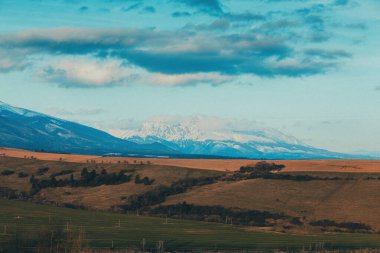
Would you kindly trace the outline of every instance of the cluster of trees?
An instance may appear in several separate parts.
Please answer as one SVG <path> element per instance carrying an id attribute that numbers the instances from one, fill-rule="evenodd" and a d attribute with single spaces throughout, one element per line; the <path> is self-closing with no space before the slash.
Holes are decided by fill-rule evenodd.
<path id="1" fill-rule="evenodd" d="M 372 230 L 372 227 L 370 225 L 361 223 L 349 222 L 345 222 L 339 223 L 335 221 L 326 219 L 324 220 L 311 221 L 309 224 L 313 226 L 328 227 L 334 227 L 344 229 L 346 229 L 353 232 L 362 231 L 368 231 Z"/>
<path id="2" fill-rule="evenodd" d="M 49 168 L 47 167 L 42 167 L 44 168 L 39 168 L 36 173 L 37 176 L 41 176 L 48 172 L 49 170 Z"/>
<path id="3" fill-rule="evenodd" d="M 319 177 L 308 175 L 294 174 L 278 173 L 286 166 L 281 164 L 269 163 L 265 161 L 261 161 L 253 165 L 244 166 L 240 167 L 240 170 L 231 175 L 225 177 L 223 180 L 232 181 L 261 178 L 266 179 L 290 180 L 299 181 L 322 180 L 339 180 L 342 178 L 334 177 L 331 178 L 327 177 Z"/>
<path id="4" fill-rule="evenodd" d="M 2 176 L 8 176 L 14 174 L 14 170 L 10 169 L 4 169 L 1 173 Z"/>
<path id="5" fill-rule="evenodd" d="M 159 204 L 165 201 L 168 196 L 183 193 L 189 189 L 195 186 L 201 186 L 214 183 L 219 179 L 219 175 L 215 177 L 211 177 L 189 178 L 183 179 L 173 183 L 171 186 L 160 186 L 155 188 L 140 195 L 134 195 L 128 198 L 128 204 L 119 206 L 123 209 L 127 211 L 143 209 L 153 205 Z"/>
<path id="6" fill-rule="evenodd" d="M 366 177 L 365 180 L 380 180 L 380 177 Z"/>
<path id="7" fill-rule="evenodd" d="M 148 179 L 150 178 L 146 176 L 143 178 L 141 178 L 140 175 L 136 175 L 135 178 L 135 183 L 138 184 L 150 185 L 156 180 L 152 179 Z"/>
<path id="8" fill-rule="evenodd" d="M 28 199 L 29 195 L 29 194 L 23 191 L 21 192 L 17 192 L 16 190 L 6 187 L 1 187 L 0 185 L 0 198 L 11 199 L 24 199 L 22 200 Z"/>
<path id="9" fill-rule="evenodd" d="M 241 225 L 264 226 L 269 225 L 268 220 L 273 220 L 288 219 L 289 217 L 282 214 L 267 212 L 268 211 L 248 210 L 240 210 L 236 209 L 226 208 L 222 206 L 205 206 L 189 204 L 183 202 L 175 205 L 161 206 L 149 210 L 149 214 L 153 215 L 173 217 L 174 218 L 181 218 L 213 222 L 238 224 Z"/>
<path id="10" fill-rule="evenodd" d="M 18 175 L 19 178 L 24 178 L 29 176 L 29 174 L 25 172 L 19 172 Z"/>
<path id="11" fill-rule="evenodd" d="M 277 172 L 280 172 L 285 166 L 280 164 L 270 163 L 269 163 L 265 161 L 261 161 L 253 165 L 249 165 L 240 167 L 239 171 L 236 172 L 231 175 L 226 177 L 225 180 L 233 180 L 233 181 L 249 179 L 266 177 L 277 174 Z"/>
<path id="12" fill-rule="evenodd" d="M 51 174 L 50 177 L 55 177 L 65 175 L 71 174 L 75 172 L 74 170 L 70 169 L 65 169 L 61 171 L 56 173 Z"/>
<path id="13" fill-rule="evenodd" d="M 242 173 L 254 173 L 257 175 L 265 175 L 269 173 L 280 172 L 284 167 L 285 169 L 285 165 L 272 163 L 269 163 L 265 161 L 261 161 L 253 165 L 241 166 L 239 172 Z"/>
<path id="14" fill-rule="evenodd" d="M 69 186 L 74 187 L 93 187 L 103 185 L 113 185 L 125 183 L 131 180 L 132 175 L 126 175 L 124 171 L 120 171 L 119 173 L 108 173 L 104 168 L 99 174 L 93 169 L 90 173 L 87 168 L 83 168 L 81 175 L 79 179 L 74 178 L 73 174 L 71 174 L 70 178 L 62 179 L 58 180 L 54 177 L 47 179 L 36 179 L 33 174 L 30 180 L 32 187 L 32 195 L 38 192 L 44 188 L 49 188 Z"/>

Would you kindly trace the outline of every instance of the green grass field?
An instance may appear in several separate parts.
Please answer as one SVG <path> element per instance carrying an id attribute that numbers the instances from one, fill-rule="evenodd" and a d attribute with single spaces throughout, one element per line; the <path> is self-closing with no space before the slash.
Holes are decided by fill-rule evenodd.
<path id="1" fill-rule="evenodd" d="M 86 245 L 90 247 L 103 248 L 111 247 L 112 240 L 115 248 L 138 248 L 141 242 L 145 237 L 147 247 L 154 247 L 159 240 L 163 240 L 165 249 L 262 249 L 290 249 L 314 246 L 323 243 L 325 248 L 380 248 L 380 235 L 354 234 L 308 235 L 295 235 L 265 232 L 259 232 L 249 231 L 243 227 L 230 225 L 173 219 L 168 219 L 168 224 L 164 218 L 158 218 L 90 211 L 75 210 L 35 204 L 18 201 L 0 200 L 0 245 L 8 240 L 15 231 L 17 225 L 19 233 L 31 236 L 36 235 L 41 228 L 48 225 L 65 227 L 69 222 L 73 227 L 84 229 L 86 237 Z M 6 225 L 7 234 L 3 234 Z M 22 217 L 18 221 L 17 216 Z"/>

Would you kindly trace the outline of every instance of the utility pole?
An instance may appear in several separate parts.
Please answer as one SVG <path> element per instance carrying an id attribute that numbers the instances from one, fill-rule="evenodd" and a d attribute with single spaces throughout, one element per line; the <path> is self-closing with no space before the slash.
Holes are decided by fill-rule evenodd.
<path id="1" fill-rule="evenodd" d="M 17 219 L 16 228 L 15 234 L 16 248 L 16 252 L 19 252 L 19 245 L 20 247 L 19 243 L 20 243 L 19 241 L 18 232 L 20 220 L 23 217 L 20 217 L 19 215 L 13 218 Z"/>
<path id="2" fill-rule="evenodd" d="M 145 248 L 146 240 L 147 239 L 143 238 L 141 244 L 142 248 L 142 252 L 145 252 Z"/>
<path id="3" fill-rule="evenodd" d="M 118 227 L 120 228 L 121 227 L 121 223 L 119 218 L 118 223 Z"/>
<path id="4" fill-rule="evenodd" d="M 7 225 L 4 225 L 4 230 L 3 234 L 6 235 L 7 233 Z"/>
<path id="5" fill-rule="evenodd" d="M 166 224 L 168 224 L 168 216 L 166 215 L 165 225 Z"/>
<path id="6" fill-rule="evenodd" d="M 164 241 L 160 240 L 158 243 L 157 248 L 157 252 L 162 253 L 164 252 Z"/>
<path id="7" fill-rule="evenodd" d="M 53 242 L 53 233 L 55 232 L 51 231 L 50 245 L 50 253 L 52 252 Z"/>

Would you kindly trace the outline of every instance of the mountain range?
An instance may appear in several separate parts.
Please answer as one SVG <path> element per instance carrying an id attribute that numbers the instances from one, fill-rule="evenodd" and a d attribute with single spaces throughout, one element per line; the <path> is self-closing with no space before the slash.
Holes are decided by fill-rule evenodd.
<path id="1" fill-rule="evenodd" d="M 249 158 L 258 159 L 287 159 L 346 158 L 350 156 L 345 154 L 330 151 L 313 147 L 303 143 L 292 136 L 286 135 L 274 129 L 257 125 L 250 125 L 249 129 L 242 129 L 236 130 L 237 127 L 231 129 L 231 122 L 221 122 L 216 119 L 217 124 L 210 128 L 211 123 L 206 123 L 211 119 L 201 116 L 195 116 L 185 119 L 181 122 L 163 119 L 147 121 L 140 128 L 135 131 L 127 131 L 122 137 L 129 141 L 141 144 L 146 144 L 159 143 L 185 154 L 197 154 L 221 156 Z"/>
<path id="2" fill-rule="evenodd" d="M 22 108 L 16 107 L 0 102 L 0 146 L 50 152 L 104 155 L 139 156 L 202 157 L 223 157 L 265 159 L 300 159 L 323 158 L 358 158 L 363 156 L 343 154 L 313 147 L 303 143 L 292 136 L 286 135 L 274 129 L 260 126 L 252 126 L 245 128 L 234 126 L 231 122 L 223 123 L 218 119 L 211 119 L 200 116 L 194 116 L 180 122 L 175 122 L 171 120 L 153 120 L 145 122 L 141 127 L 134 131 L 128 130 L 122 136 L 116 137 L 104 131 Z"/>
<path id="3" fill-rule="evenodd" d="M 60 119 L 25 109 L 16 107 L 0 102 L 0 146 L 26 149 L 40 151 L 63 153 L 93 154 L 102 155 L 125 155 L 144 154 L 157 155 L 174 154 L 178 152 L 159 143 L 139 144 L 118 138 L 103 131 L 76 123 Z"/>

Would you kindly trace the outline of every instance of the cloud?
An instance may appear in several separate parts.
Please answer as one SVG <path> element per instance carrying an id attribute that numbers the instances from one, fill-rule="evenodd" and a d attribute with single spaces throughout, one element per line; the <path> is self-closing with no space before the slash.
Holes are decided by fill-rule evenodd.
<path id="1" fill-rule="evenodd" d="M 121 83 L 133 78 L 133 74 L 129 71 L 121 66 L 121 62 L 117 60 L 109 60 L 104 62 L 100 61 L 91 61 L 75 58 L 70 58 L 68 59 L 64 59 L 52 64 L 45 68 L 43 70 L 40 74 L 41 77 L 47 81 L 57 83 L 62 87 L 78 87 L 82 88 L 99 87 L 108 87 L 120 85 Z"/>
<path id="2" fill-rule="evenodd" d="M 348 5 L 349 1 L 350 0 L 335 0 L 334 3 L 334 5 L 344 6 Z"/>
<path id="3" fill-rule="evenodd" d="M 380 85 L 378 86 L 376 86 L 375 89 L 376 91 L 380 91 Z"/>
<path id="4" fill-rule="evenodd" d="M 185 30 L 173 31 L 162 31 L 150 29 L 117 29 L 73 28 L 57 28 L 53 29 L 29 30 L 0 36 L 0 48 L 11 48 L 23 50 L 30 55 L 83 55 L 95 57 L 99 59 L 107 59 L 111 58 L 124 64 L 132 64 L 148 71 L 171 75 L 175 74 L 216 73 L 223 75 L 229 75 L 252 74 L 264 77 L 287 76 L 294 77 L 324 73 L 335 66 L 329 57 L 322 57 L 317 61 L 311 60 L 304 56 L 304 52 L 297 50 L 286 42 L 283 38 L 251 32 L 230 33 L 226 35 L 217 33 L 213 35 L 199 30 L 190 32 Z M 52 76 L 63 77 L 67 76 L 67 71 L 76 72 L 67 65 L 64 69 L 53 67 L 48 69 Z M 224 20 L 218 20 L 203 28 L 224 29 L 230 24 Z M 114 80 L 108 83 L 116 84 Z"/>
<path id="5" fill-rule="evenodd" d="M 226 82 L 231 81 L 231 77 L 221 75 L 217 73 L 201 73 L 189 74 L 171 75 L 161 74 L 157 73 L 157 74 L 146 75 L 146 82 L 157 85 L 164 86 L 191 86 L 198 85 L 204 83 L 216 85 L 222 84 Z"/>
<path id="6" fill-rule="evenodd" d="M 314 32 L 310 34 L 308 38 L 309 38 L 309 40 L 313 42 L 320 43 L 328 41 L 332 36 L 329 34 L 325 32 Z"/>
<path id="7" fill-rule="evenodd" d="M 193 8 L 198 10 L 199 11 L 207 13 L 213 15 L 219 15 L 223 13 L 222 7 L 221 3 L 217 0 L 177 0 L 177 2 L 179 2 Z"/>
<path id="8" fill-rule="evenodd" d="M 143 9 L 143 13 L 155 13 L 156 11 L 155 7 L 151 6 L 148 6 Z"/>
<path id="9" fill-rule="evenodd" d="M 231 80 L 231 77 L 221 75 L 217 73 L 204 73 L 182 74 L 175 74 L 171 75 L 158 73 L 153 73 L 145 71 L 143 69 L 130 66 L 123 66 L 120 60 L 99 60 L 83 57 L 69 57 L 49 64 L 40 71 L 39 76 L 46 81 L 56 83 L 61 87 L 68 88 L 76 87 L 77 88 L 89 88 L 108 87 L 145 84 L 163 86 L 192 86 L 207 83 L 207 84 L 218 85 Z"/>
<path id="10" fill-rule="evenodd" d="M 361 30 L 365 30 L 367 29 L 367 25 L 364 23 L 353 23 L 351 24 L 346 24 L 345 27 L 350 29 Z"/>
<path id="11" fill-rule="evenodd" d="M 85 6 L 81 6 L 79 9 L 80 12 L 85 12 L 89 10 L 89 7 Z"/>
<path id="12" fill-rule="evenodd" d="M 252 13 L 248 11 L 241 13 L 228 13 L 228 12 L 223 14 L 222 17 L 231 21 L 240 22 L 258 21 L 262 21 L 267 19 L 266 18 L 264 15 Z"/>
<path id="13" fill-rule="evenodd" d="M 142 2 L 138 2 L 138 3 L 133 4 L 127 7 L 124 7 L 120 9 L 124 12 L 128 12 L 139 8 L 144 4 Z"/>
<path id="14" fill-rule="evenodd" d="M 186 11 L 179 12 L 181 11 L 178 11 L 174 12 L 170 15 L 175 18 L 184 17 L 188 17 L 192 15 L 188 12 Z"/>
<path id="15" fill-rule="evenodd" d="M 7 73 L 13 71 L 21 71 L 23 70 L 30 65 L 30 62 L 25 59 L 24 55 L 20 52 L 15 52 L 10 50 L 6 52 L 5 50 L 0 50 L 0 73 Z"/>
<path id="16" fill-rule="evenodd" d="M 225 30 L 229 28 L 230 27 L 230 23 L 228 20 L 222 19 L 218 19 L 209 24 L 204 24 L 194 25 L 193 23 L 189 23 L 185 25 L 184 29 L 204 30 L 214 31 L 219 30 Z"/>
<path id="17" fill-rule="evenodd" d="M 305 54 L 312 57 L 317 57 L 323 59 L 333 59 L 346 58 L 350 58 L 352 55 L 349 53 L 343 50 L 333 50 L 315 49 L 307 49 L 306 51 L 305 49 Z"/>

